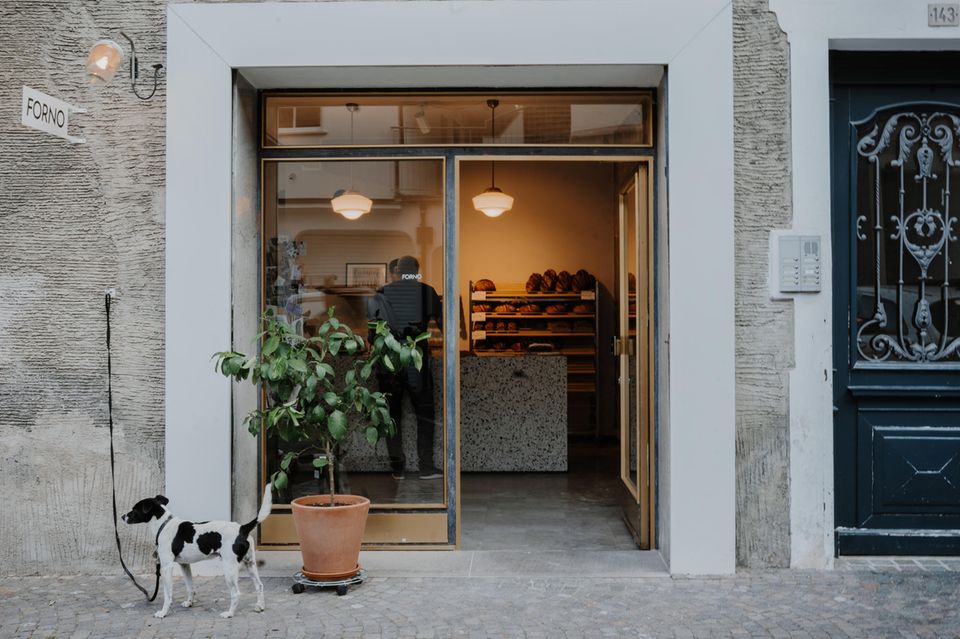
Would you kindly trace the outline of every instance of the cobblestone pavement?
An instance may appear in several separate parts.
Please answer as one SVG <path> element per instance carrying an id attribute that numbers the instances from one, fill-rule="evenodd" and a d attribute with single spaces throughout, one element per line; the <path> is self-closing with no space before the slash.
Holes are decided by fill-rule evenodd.
<path id="1" fill-rule="evenodd" d="M 220 578 L 198 578 L 197 604 L 189 610 L 174 604 L 167 619 L 154 619 L 155 604 L 146 604 L 129 582 L 118 577 L 6 578 L 0 584 L 0 636 L 41 638 L 124 637 L 541 637 L 960 637 L 960 573 L 947 569 L 900 566 L 893 570 L 866 569 L 848 565 L 831 572 L 776 571 L 744 572 L 725 578 L 547 579 L 489 578 L 374 578 L 340 598 L 330 591 L 291 594 L 289 579 L 266 578 L 267 610 L 259 614 L 252 611 L 254 600 L 248 579 L 241 580 L 243 594 L 236 618 L 224 620 L 217 615 L 226 606 L 226 587 Z M 176 599 L 183 599 L 182 581 L 175 579 Z"/>

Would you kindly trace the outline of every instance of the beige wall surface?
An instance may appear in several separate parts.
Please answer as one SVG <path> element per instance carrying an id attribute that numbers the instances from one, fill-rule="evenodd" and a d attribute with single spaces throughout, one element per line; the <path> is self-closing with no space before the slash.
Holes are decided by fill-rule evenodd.
<path id="1" fill-rule="evenodd" d="M 790 90 L 787 40 L 765 0 L 734 0 L 734 63 L 735 175 L 736 390 L 737 564 L 754 567 L 772 566 L 786 567 L 790 564 L 789 407 L 788 371 L 793 365 L 793 302 L 770 301 L 767 287 L 768 239 L 770 229 L 791 227 L 792 215 L 790 180 Z"/>
<path id="2" fill-rule="evenodd" d="M 111 522 L 109 448 L 107 421 L 104 288 L 117 287 L 120 296 L 113 307 L 114 416 L 116 427 L 118 507 L 123 508 L 163 490 L 164 430 L 164 89 L 146 103 L 133 96 L 121 73 L 111 85 L 96 89 L 85 84 L 83 65 L 88 48 L 101 37 L 120 39 L 119 29 L 135 37 L 145 66 L 165 60 L 165 3 L 157 0 L 35 2 L 25 0 L 0 3 L 0 196 L 0 499 L 4 504 L 0 518 L 0 574 L 117 573 L 118 569 Z M 78 146 L 20 125 L 18 109 L 24 84 L 88 110 L 71 118 L 71 131 L 88 139 Z M 151 565 L 151 542 L 144 527 L 122 530 L 127 559 L 135 568 Z"/>

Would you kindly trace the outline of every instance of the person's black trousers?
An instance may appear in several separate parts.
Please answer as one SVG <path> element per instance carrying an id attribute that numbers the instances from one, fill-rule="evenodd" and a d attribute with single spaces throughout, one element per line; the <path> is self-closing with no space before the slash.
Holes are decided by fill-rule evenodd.
<path id="1" fill-rule="evenodd" d="M 383 370 L 379 378 L 379 386 L 381 391 L 388 394 L 389 411 L 395 424 L 396 432 L 394 436 L 387 438 L 387 443 L 392 469 L 396 471 L 405 469 L 405 461 L 402 442 L 402 409 L 404 396 L 409 393 L 417 418 L 417 450 L 420 470 L 426 470 L 434 466 L 433 451 L 435 423 L 434 387 L 429 357 L 424 356 L 420 371 L 411 365 L 394 376 Z"/>

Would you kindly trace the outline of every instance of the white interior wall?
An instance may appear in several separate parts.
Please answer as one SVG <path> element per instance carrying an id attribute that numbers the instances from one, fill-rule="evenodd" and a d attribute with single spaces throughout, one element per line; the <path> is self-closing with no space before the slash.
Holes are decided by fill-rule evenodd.
<path id="1" fill-rule="evenodd" d="M 589 86 L 594 66 L 667 65 L 671 70 L 668 108 L 670 244 L 669 321 L 669 397 L 670 428 L 665 432 L 668 470 L 659 480 L 669 484 L 669 521 L 660 524 L 668 537 L 670 570 L 681 573 L 731 573 L 734 569 L 734 506 L 732 72 L 731 10 L 727 0 L 693 0 L 683 3 L 620 0 L 555 2 L 498 0 L 494 1 L 216 4 L 171 4 L 168 9 L 166 358 L 167 492 L 187 517 L 228 517 L 230 510 L 230 392 L 226 381 L 210 372 L 209 353 L 230 344 L 229 253 L 231 69 L 281 67 L 324 68 L 376 67 L 385 65 L 475 67 L 478 74 L 461 71 L 456 77 L 471 87 L 478 77 L 509 77 L 513 71 L 544 65 L 566 66 L 565 73 L 548 77 L 572 86 Z M 365 24 L 365 47 L 355 47 L 349 31 L 324 29 L 328 24 Z M 497 47 L 490 47 L 487 35 L 493 29 L 500 35 Z M 711 171 L 703 171 L 704 157 L 711 158 Z M 708 281 L 701 265 L 710 264 Z"/>

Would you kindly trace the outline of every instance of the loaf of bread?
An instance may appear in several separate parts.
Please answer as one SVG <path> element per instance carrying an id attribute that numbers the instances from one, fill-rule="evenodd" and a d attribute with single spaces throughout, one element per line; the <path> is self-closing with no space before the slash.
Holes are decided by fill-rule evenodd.
<path id="1" fill-rule="evenodd" d="M 528 294 L 537 292 L 541 289 L 542 281 L 542 276 L 538 273 L 532 273 L 529 277 L 525 285 L 525 289 Z"/>
<path id="2" fill-rule="evenodd" d="M 493 308 L 493 304 L 483 303 L 477 303 L 473 305 L 473 312 L 490 312 Z"/>
<path id="3" fill-rule="evenodd" d="M 547 330 L 554 332 L 571 332 L 572 328 L 571 323 L 566 320 L 555 320 L 547 323 Z"/>
<path id="4" fill-rule="evenodd" d="M 518 307 L 517 310 L 519 313 L 532 314 L 536 314 L 540 312 L 540 307 L 536 304 L 525 304 Z"/>
<path id="5" fill-rule="evenodd" d="M 506 330 L 509 332 L 517 332 L 518 330 L 518 326 L 517 322 L 513 321 L 508 321 L 507 324 Z"/>
<path id="6" fill-rule="evenodd" d="M 585 303 L 579 303 L 574 305 L 572 309 L 572 313 L 577 313 L 588 314 L 593 312 L 593 308 L 591 304 Z"/>
<path id="7" fill-rule="evenodd" d="M 495 307 L 494 311 L 498 313 L 515 313 L 517 310 L 515 306 L 511 304 L 500 304 Z"/>
<path id="8" fill-rule="evenodd" d="M 492 321 L 487 321 L 484 325 L 484 330 L 488 331 L 492 331 L 491 332 L 495 330 L 495 323 Z"/>
<path id="9" fill-rule="evenodd" d="M 566 311 L 566 307 L 561 304 L 552 304 L 545 307 L 544 311 L 548 314 L 564 314 Z"/>
<path id="10" fill-rule="evenodd" d="M 580 269 L 572 278 L 571 286 L 571 290 L 578 293 L 584 290 L 592 290 L 595 285 L 595 280 L 594 276 L 584 269 Z"/>
<path id="11" fill-rule="evenodd" d="M 518 341 L 511 344 L 509 348 L 513 351 L 518 352 L 522 352 L 523 350 L 523 345 L 522 343 Z"/>
<path id="12" fill-rule="evenodd" d="M 571 274 L 564 270 L 559 273 L 557 277 L 557 281 L 555 285 L 555 292 L 566 292 L 571 290 Z"/>
<path id="13" fill-rule="evenodd" d="M 496 291 L 496 287 L 493 281 L 486 279 L 480 279 L 474 283 L 474 290 L 479 291 Z"/>
<path id="14" fill-rule="evenodd" d="M 544 272 L 542 277 L 541 290 L 544 292 L 552 292 L 556 284 L 557 278 L 556 272 L 550 269 Z"/>
<path id="15" fill-rule="evenodd" d="M 493 329 L 497 332 L 505 332 L 507 329 L 507 323 L 503 321 L 499 321 L 495 323 L 495 328 Z"/>

